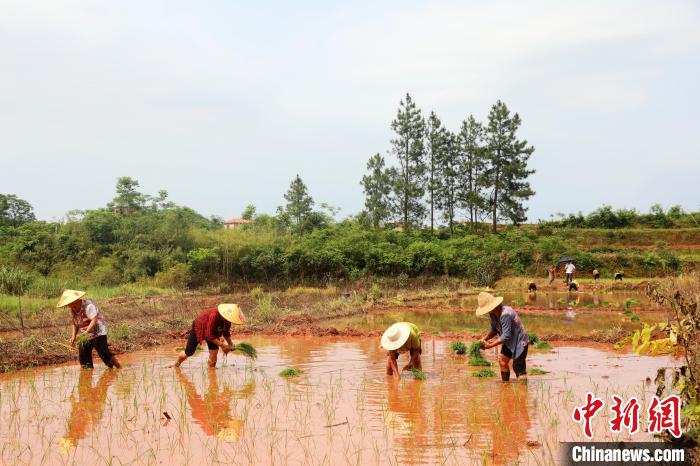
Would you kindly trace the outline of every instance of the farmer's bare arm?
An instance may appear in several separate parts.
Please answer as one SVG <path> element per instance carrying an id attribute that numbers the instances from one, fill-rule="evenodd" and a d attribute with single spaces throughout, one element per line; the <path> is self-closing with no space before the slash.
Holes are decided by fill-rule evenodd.
<path id="1" fill-rule="evenodd" d="M 70 339 L 70 343 L 72 347 L 75 343 L 76 338 L 77 336 L 78 328 L 74 323 L 72 326 L 72 335 Z"/>
<path id="2" fill-rule="evenodd" d="M 484 349 L 489 349 L 497 346 L 502 344 L 503 342 L 501 338 L 498 338 L 498 339 L 490 343 L 485 344 Z"/>
<path id="3" fill-rule="evenodd" d="M 224 336 L 220 338 L 220 345 L 219 345 L 224 352 L 228 352 L 232 349 L 233 345 L 230 335 L 224 335 Z"/>
<path id="4" fill-rule="evenodd" d="M 497 333 L 491 330 L 490 332 L 479 341 L 481 341 L 485 343 L 492 338 L 497 335 Z"/>
<path id="5" fill-rule="evenodd" d="M 86 333 L 90 333 L 95 326 L 97 322 L 97 314 L 90 322 L 90 323 L 86 329 L 85 331 Z"/>
<path id="6" fill-rule="evenodd" d="M 390 368 L 391 374 L 395 379 L 400 380 L 400 373 L 398 367 L 397 358 L 393 357 L 393 355 L 389 353 L 388 360 L 388 373 Z"/>

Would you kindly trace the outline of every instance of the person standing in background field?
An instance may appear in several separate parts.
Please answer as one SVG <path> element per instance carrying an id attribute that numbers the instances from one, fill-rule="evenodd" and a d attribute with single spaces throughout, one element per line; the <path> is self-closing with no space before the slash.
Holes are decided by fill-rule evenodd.
<path id="1" fill-rule="evenodd" d="M 565 267 L 565 282 L 568 286 L 573 280 L 573 275 L 576 268 L 573 262 L 568 262 L 566 266 Z"/>
<path id="2" fill-rule="evenodd" d="M 600 277 L 600 272 L 596 269 L 594 269 L 592 273 L 594 281 L 598 281 Z"/>
<path id="3" fill-rule="evenodd" d="M 556 269 L 554 265 L 550 265 L 548 272 L 549 285 L 550 285 L 554 282 Z"/>
<path id="4" fill-rule="evenodd" d="M 81 299 L 86 293 L 82 291 L 72 290 L 64 290 L 56 308 L 69 307 L 72 320 L 72 335 L 70 341 L 71 346 L 75 346 L 78 333 L 87 335 L 87 341 L 78 340 L 79 362 L 84 369 L 93 369 L 92 350 L 96 349 L 104 364 L 111 368 L 121 368 L 121 364 L 111 352 L 107 340 L 107 327 L 106 320 L 97 307 L 92 301 Z"/>

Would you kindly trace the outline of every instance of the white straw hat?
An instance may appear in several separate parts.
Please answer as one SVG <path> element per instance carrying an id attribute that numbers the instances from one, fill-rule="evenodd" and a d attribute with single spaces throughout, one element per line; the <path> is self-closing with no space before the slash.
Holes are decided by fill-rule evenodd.
<path id="1" fill-rule="evenodd" d="M 478 307 L 476 310 L 476 315 L 479 316 L 486 314 L 490 312 L 503 302 L 504 297 L 496 297 L 489 293 L 485 292 L 481 292 L 478 296 Z"/>
<path id="2" fill-rule="evenodd" d="M 404 345 L 410 336 L 411 330 L 408 324 L 404 322 L 400 322 L 392 325 L 385 331 L 381 338 L 381 346 L 384 350 L 391 351 L 397 350 Z"/>

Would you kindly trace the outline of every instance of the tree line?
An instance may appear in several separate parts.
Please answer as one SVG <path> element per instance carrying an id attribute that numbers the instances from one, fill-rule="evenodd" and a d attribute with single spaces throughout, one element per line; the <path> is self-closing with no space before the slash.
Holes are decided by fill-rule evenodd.
<path id="1" fill-rule="evenodd" d="M 517 134 L 522 122 L 518 113 L 511 114 L 505 103 L 499 100 L 491 107 L 486 123 L 479 122 L 472 114 L 467 117 L 456 132 L 447 129 L 433 111 L 426 119 L 410 95 L 406 93 L 390 126 L 395 135 L 391 140 L 388 160 L 379 153 L 372 156 L 367 163 L 368 174 L 361 181 L 365 195 L 365 209 L 361 215 L 365 222 L 377 229 L 392 222 L 400 224 L 403 228 L 420 227 L 427 221 L 432 232 L 438 221 L 443 220 L 451 232 L 462 213 L 471 227 L 489 217 L 495 233 L 499 219 L 519 224 L 527 220 L 525 203 L 534 193 L 527 179 L 534 171 L 528 167 L 528 161 L 535 148 Z"/>

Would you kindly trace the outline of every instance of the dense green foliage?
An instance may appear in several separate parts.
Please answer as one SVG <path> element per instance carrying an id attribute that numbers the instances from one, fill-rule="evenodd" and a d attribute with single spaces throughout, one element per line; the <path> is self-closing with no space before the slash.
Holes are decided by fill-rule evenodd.
<path id="1" fill-rule="evenodd" d="M 600 228 L 609 229 L 632 228 L 700 228 L 700 212 L 684 212 L 680 206 L 674 206 L 665 211 L 660 205 L 656 204 L 650 207 L 649 214 L 640 213 L 634 209 L 614 209 L 610 206 L 605 205 L 585 216 L 581 213 L 568 215 L 558 214 L 559 219 L 541 222 L 541 225 L 552 227 L 577 228 Z"/>

